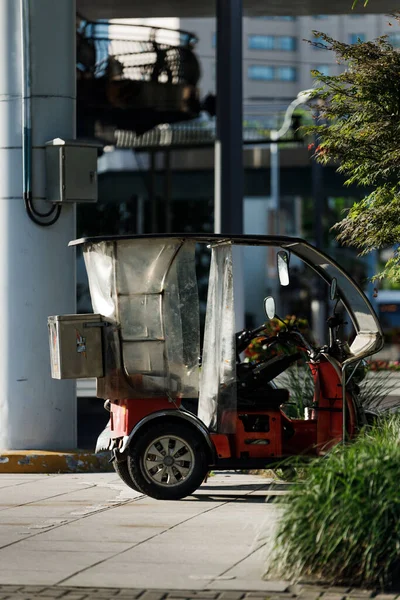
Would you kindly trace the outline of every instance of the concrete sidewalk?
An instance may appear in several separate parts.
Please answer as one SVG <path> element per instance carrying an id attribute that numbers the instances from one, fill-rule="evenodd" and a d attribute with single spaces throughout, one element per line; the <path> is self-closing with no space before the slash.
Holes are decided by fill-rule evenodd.
<path id="1" fill-rule="evenodd" d="M 275 495 L 284 493 L 281 485 L 270 485 L 266 479 L 251 475 L 225 474 L 212 477 L 192 496 L 177 502 L 160 502 L 132 491 L 112 473 L 54 475 L 0 474 L 0 584 L 83 586 L 99 587 L 216 590 L 222 589 L 283 591 L 287 586 L 284 582 L 263 582 L 262 577 L 266 546 L 275 526 L 278 508 L 270 502 Z"/>
<path id="2" fill-rule="evenodd" d="M 157 501 L 130 490 L 112 473 L 86 473 L 54 475 L 22 474 L 0 474 L 0 600 L 59 598 L 66 600 L 88 600 L 112 598 L 130 598 L 138 600 L 259 600 L 285 600 L 297 597 L 301 600 L 358 600 L 372 596 L 369 591 L 302 585 L 291 585 L 284 581 L 263 581 L 262 576 L 280 509 L 272 501 L 279 495 L 286 494 L 288 486 L 261 477 L 234 473 L 219 474 L 211 478 L 192 496 L 176 502 Z M 379 595 L 379 600 L 395 599 L 394 595 Z"/>

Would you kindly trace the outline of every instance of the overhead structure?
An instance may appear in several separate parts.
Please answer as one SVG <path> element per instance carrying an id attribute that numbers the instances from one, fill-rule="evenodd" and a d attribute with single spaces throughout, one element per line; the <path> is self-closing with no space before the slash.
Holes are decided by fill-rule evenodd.
<path id="1" fill-rule="evenodd" d="M 130 0 L 77 0 L 77 9 L 89 19 L 143 18 L 148 17 L 177 17 L 184 18 L 207 17 L 216 16 L 215 0 L 185 0 L 185 3 L 180 0 L 154 0 L 150 3 L 145 0 L 138 0 L 134 2 Z M 273 15 L 308 15 L 319 14 L 372 13 L 379 14 L 393 12 L 395 3 L 391 0 L 370 1 L 365 8 L 363 0 L 359 0 L 358 5 L 352 11 L 352 0 L 337 0 L 326 6 L 319 0 L 288 0 L 284 2 L 280 0 L 243 0 L 244 16 Z"/>
<path id="2" fill-rule="evenodd" d="M 200 2 L 196 0 L 172 0 L 168 2 L 164 0 L 155 0 L 150 4 L 142 0 L 133 3 L 129 0 L 77 0 L 77 9 L 86 19 L 97 20 L 157 17 L 193 18 L 200 17 L 216 17 L 216 50 L 217 126 L 215 150 L 215 213 L 214 228 L 215 232 L 230 233 L 241 233 L 243 229 L 243 185 L 242 78 L 242 16 L 307 15 L 328 12 L 332 14 L 352 13 L 352 0 L 339 0 L 329 5 L 329 10 L 321 6 L 320 0 L 289 0 L 283 4 L 280 0 L 207 0 Z M 392 0 L 380 0 L 380 2 L 370 2 L 366 8 L 360 0 L 353 11 L 364 15 L 366 11 L 380 13 L 393 10 Z"/>
<path id="3" fill-rule="evenodd" d="M 155 0 L 150 4 L 140 0 L 134 3 L 129 0 L 77 0 L 77 10 L 88 19 L 119 19 L 157 17 L 191 18 L 216 16 L 216 44 L 217 132 L 215 148 L 215 172 L 214 231 L 224 233 L 241 233 L 243 229 L 243 191 L 242 72 L 242 22 L 243 16 L 305 15 L 326 12 L 319 0 L 289 0 L 283 4 L 280 0 L 204 0 L 200 3 L 196 0 L 172 0 L 168 2 L 164 0 Z M 340 0 L 329 5 L 329 14 L 351 13 L 352 9 L 352 0 Z M 368 11 L 383 12 L 392 10 L 391 0 L 368 3 Z M 355 12 L 365 12 L 365 8 L 360 0 L 355 8 Z"/>
<path id="4" fill-rule="evenodd" d="M 92 22 L 81 18 L 77 28 L 77 101 L 78 137 L 93 137 L 99 126 L 103 128 L 129 130 L 141 134 L 161 123 L 181 122 L 198 116 L 201 108 L 197 86 L 200 75 L 200 66 L 194 51 L 197 38 L 189 32 L 131 23 L 108 24 L 100 22 Z"/>

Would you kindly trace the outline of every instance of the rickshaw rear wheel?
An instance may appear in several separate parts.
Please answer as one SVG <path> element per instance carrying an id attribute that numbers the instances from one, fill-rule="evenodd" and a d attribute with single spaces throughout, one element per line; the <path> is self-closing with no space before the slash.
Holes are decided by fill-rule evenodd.
<path id="1" fill-rule="evenodd" d="M 128 467 L 127 460 L 121 461 L 114 460 L 113 463 L 114 469 L 115 471 L 123 482 L 132 489 L 138 492 L 143 493 L 142 491 L 136 483 L 132 478 Z"/>
<path id="2" fill-rule="evenodd" d="M 132 442 L 128 457 L 128 468 L 133 480 L 137 483 L 142 492 L 156 499 L 169 500 L 176 500 L 192 494 L 201 484 L 209 469 L 206 444 L 200 433 L 185 423 L 171 422 L 157 423 L 146 430 L 142 435 Z"/>

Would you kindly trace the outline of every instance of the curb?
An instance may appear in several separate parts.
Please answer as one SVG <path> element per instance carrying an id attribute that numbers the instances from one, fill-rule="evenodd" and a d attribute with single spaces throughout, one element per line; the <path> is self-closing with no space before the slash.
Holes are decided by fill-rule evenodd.
<path id="1" fill-rule="evenodd" d="M 0 451 L 0 474 L 5 473 L 11 474 L 20 473 L 44 474 L 55 473 L 107 472 L 113 471 L 113 467 L 109 462 L 109 453 L 101 453 L 97 454 L 83 450 L 69 451 L 17 450 L 15 451 Z"/>

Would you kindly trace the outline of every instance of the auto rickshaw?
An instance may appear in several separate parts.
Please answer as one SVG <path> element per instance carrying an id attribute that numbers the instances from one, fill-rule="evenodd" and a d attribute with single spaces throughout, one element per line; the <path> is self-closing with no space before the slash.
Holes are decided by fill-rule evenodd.
<path id="1" fill-rule="evenodd" d="M 49 317 L 52 376 L 58 378 L 97 377 L 97 397 L 106 400 L 105 407 L 110 413 L 109 425 L 99 438 L 97 450 L 110 450 L 115 469 L 125 483 L 134 489 L 158 499 L 178 499 L 193 493 L 201 484 L 210 470 L 268 468 L 291 457 L 311 458 L 325 455 L 334 445 L 354 437 L 368 419 L 358 399 L 354 375 L 364 358 L 378 352 L 383 344 L 382 330 L 370 302 L 352 278 L 334 261 L 302 239 L 282 236 L 200 234 L 164 235 L 87 238 L 71 242 L 72 246 L 82 245 L 94 314 Z M 330 334 L 329 344 L 314 347 L 295 326 L 286 326 L 275 336 L 265 334 L 266 324 L 237 332 L 235 304 L 235 262 L 243 247 L 264 247 L 267 252 L 275 248 L 280 285 L 289 285 L 291 259 L 305 264 L 325 282 L 335 308 L 327 323 Z M 252 340 L 262 334 L 265 347 L 275 344 L 280 348 L 291 347 L 306 353 L 315 386 L 312 411 L 306 419 L 291 419 L 283 407 L 290 401 L 288 389 L 276 387 L 275 379 L 300 357 L 297 352 L 277 352 L 274 356 L 252 364 L 243 360 L 243 352 Z M 201 244 L 211 252 L 209 272 L 204 337 L 201 345 L 198 279 L 196 272 L 196 249 Z M 339 337 L 345 321 L 336 309 L 340 301 L 353 326 L 351 346 Z M 267 319 L 276 317 L 275 299 L 270 296 L 263 300 Z"/>

